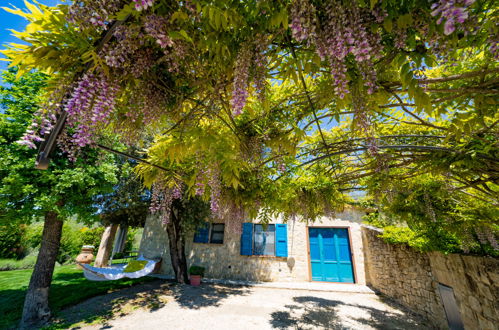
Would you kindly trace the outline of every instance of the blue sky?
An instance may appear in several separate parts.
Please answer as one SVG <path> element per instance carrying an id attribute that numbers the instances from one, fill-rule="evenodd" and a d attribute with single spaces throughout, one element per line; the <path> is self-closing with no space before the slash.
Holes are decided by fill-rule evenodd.
<path id="1" fill-rule="evenodd" d="M 19 42 L 19 40 L 11 35 L 9 29 L 13 29 L 18 31 L 23 30 L 27 23 L 27 20 L 19 16 L 9 13 L 2 9 L 0 9 L 0 39 L 1 49 L 5 48 L 5 44 L 12 42 Z M 25 9 L 24 0 L 0 0 L 0 7 L 10 7 L 14 6 L 21 9 Z M 42 4 L 53 6 L 62 1 L 56 0 L 37 0 Z M 7 68 L 8 63 L 4 61 L 0 61 L 0 70 L 3 70 Z"/>

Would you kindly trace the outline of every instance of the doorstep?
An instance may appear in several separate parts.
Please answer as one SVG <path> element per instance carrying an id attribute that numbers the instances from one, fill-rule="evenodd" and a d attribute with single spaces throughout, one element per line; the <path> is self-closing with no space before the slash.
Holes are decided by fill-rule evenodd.
<path id="1" fill-rule="evenodd" d="M 365 285 L 342 283 L 316 282 L 259 282 L 243 281 L 231 280 L 209 279 L 203 279 L 204 284 L 205 283 L 238 285 L 268 288 L 283 289 L 300 290 L 315 291 L 338 292 L 348 292 L 357 293 L 374 294 L 374 291 Z"/>
<path id="2" fill-rule="evenodd" d="M 374 291 L 364 285 L 344 283 L 318 282 L 257 282 L 237 280 L 217 279 L 213 279 L 203 278 L 202 283 L 244 286 L 248 286 L 266 288 L 315 291 L 336 292 L 346 292 L 357 293 L 374 294 Z M 148 275 L 150 276 L 166 280 L 174 280 L 174 277 L 170 275 L 157 274 Z"/>

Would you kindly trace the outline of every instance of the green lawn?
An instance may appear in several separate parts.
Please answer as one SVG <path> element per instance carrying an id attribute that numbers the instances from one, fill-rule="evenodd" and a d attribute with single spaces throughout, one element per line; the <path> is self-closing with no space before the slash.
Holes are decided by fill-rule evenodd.
<path id="1" fill-rule="evenodd" d="M 56 312 L 63 308 L 77 303 L 94 296 L 106 293 L 113 290 L 130 286 L 150 280 L 150 277 L 135 280 L 125 279 L 116 281 L 96 282 L 89 281 L 84 278 L 81 270 L 77 270 L 74 265 L 60 266 L 55 269 L 54 275 L 50 292 L 50 304 L 52 312 Z M 26 289 L 28 285 L 32 270 L 26 270 L 0 271 L 0 316 L 0 329 L 11 327 L 16 325 L 20 318 Z"/>

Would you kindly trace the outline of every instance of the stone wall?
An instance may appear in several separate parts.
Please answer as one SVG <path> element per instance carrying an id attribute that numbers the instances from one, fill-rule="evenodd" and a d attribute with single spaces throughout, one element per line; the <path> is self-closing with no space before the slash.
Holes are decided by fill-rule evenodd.
<path id="1" fill-rule="evenodd" d="M 349 211 L 336 216 L 343 219 L 347 218 L 353 221 L 348 221 L 339 219 L 323 218 L 316 222 L 309 224 L 297 220 L 288 222 L 288 258 L 284 258 L 265 256 L 240 256 L 240 233 L 231 232 L 226 225 L 223 244 L 211 244 L 193 243 L 192 237 L 187 238 L 186 251 L 189 265 L 196 264 L 206 268 L 205 276 L 210 278 L 258 281 L 310 281 L 310 265 L 308 253 L 308 240 L 307 235 L 308 227 L 347 227 L 350 233 L 356 283 L 365 284 L 364 265 L 364 256 L 362 248 L 362 241 L 360 227 L 360 217 L 356 217 L 355 212 Z M 169 256 L 168 239 L 165 228 L 156 217 L 149 217 L 146 222 L 140 250 L 145 256 L 152 257 L 163 256 L 162 273 L 172 275 L 173 273 Z M 276 219 L 271 223 L 282 223 L 282 219 Z"/>
<path id="2" fill-rule="evenodd" d="M 426 253 L 420 253 L 405 245 L 394 245 L 386 243 L 379 237 L 380 231 L 371 227 L 362 226 L 362 233 L 364 248 L 366 268 L 366 282 L 374 289 L 392 298 L 427 318 L 438 328 L 447 329 L 447 321 L 442 301 L 438 289 L 439 283 L 452 287 L 462 320 L 466 329 L 498 329 L 494 326 L 499 324 L 498 306 L 499 302 L 499 260 L 485 257 L 463 256 L 455 254 L 447 255 L 438 252 Z"/>
<path id="3" fill-rule="evenodd" d="M 461 255 L 456 254 L 446 255 L 432 251 L 429 256 L 432 273 L 438 282 L 453 288 L 455 297 L 459 308 L 462 319 L 466 329 L 499 329 L 499 260 L 492 258 Z"/>

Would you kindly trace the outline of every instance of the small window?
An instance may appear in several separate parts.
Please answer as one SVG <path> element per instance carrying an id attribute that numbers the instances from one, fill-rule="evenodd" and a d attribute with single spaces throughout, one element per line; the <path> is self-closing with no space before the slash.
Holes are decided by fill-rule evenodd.
<path id="1" fill-rule="evenodd" d="M 211 228 L 210 243 L 217 244 L 223 244 L 224 236 L 224 229 L 225 225 L 223 224 L 212 224 Z"/>
<path id="2" fill-rule="evenodd" d="M 264 255 L 275 256 L 275 224 L 269 224 L 265 226 L 257 224 L 255 224 L 254 229 L 254 234 L 253 243 L 254 241 L 253 254 L 256 255 Z"/>
<path id="3" fill-rule="evenodd" d="M 199 227 L 196 232 L 194 236 L 194 243 L 206 243 L 219 244 L 223 244 L 224 238 L 224 229 L 225 225 L 218 223 L 206 223 Z"/>

